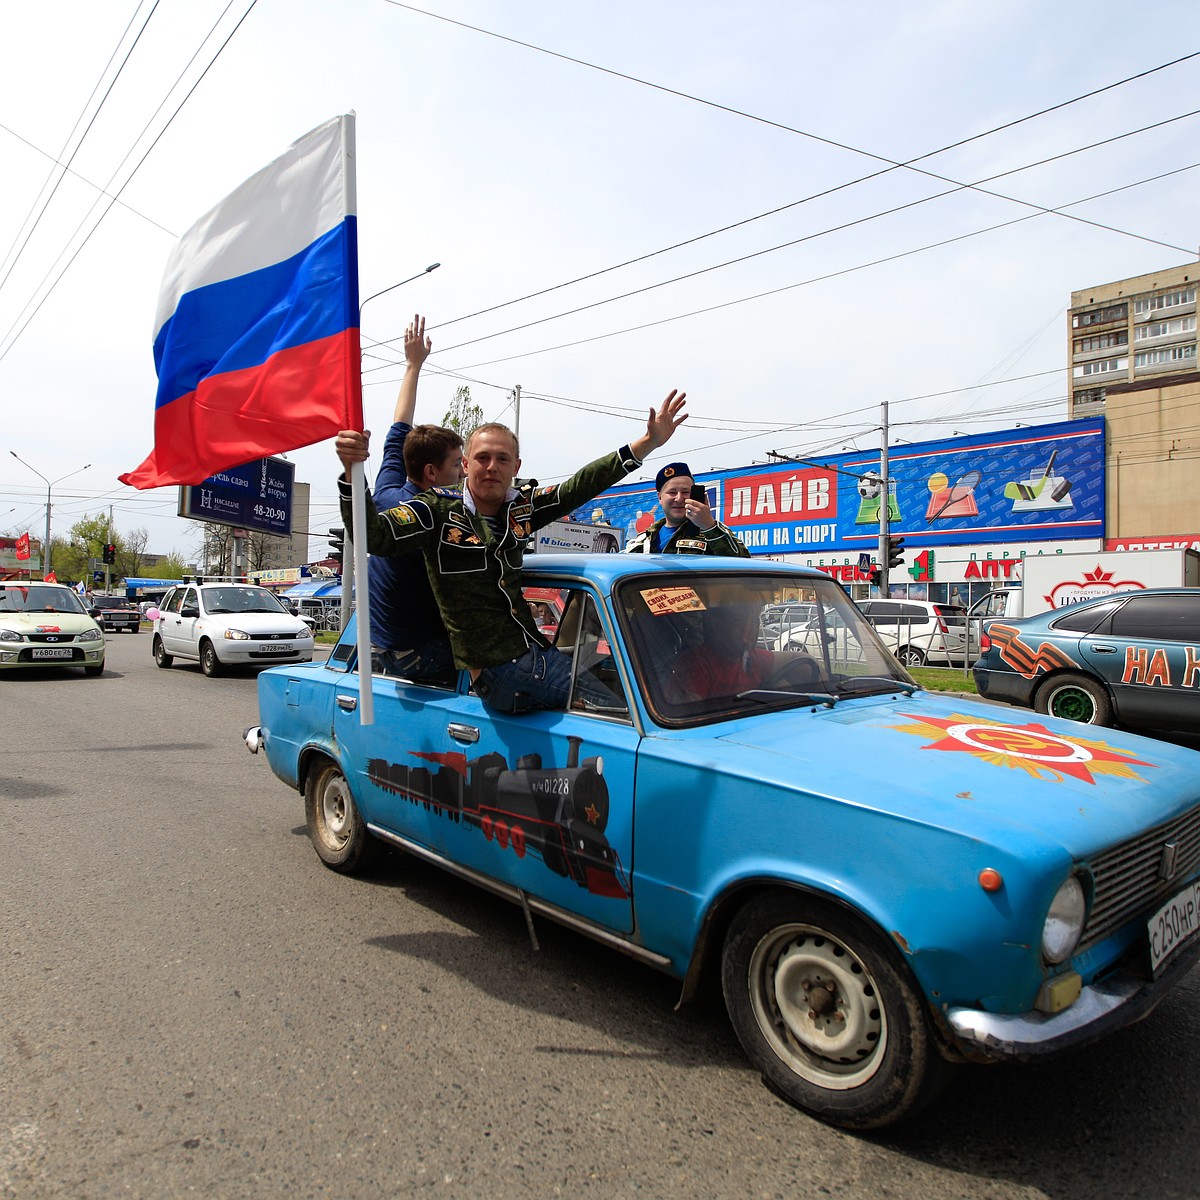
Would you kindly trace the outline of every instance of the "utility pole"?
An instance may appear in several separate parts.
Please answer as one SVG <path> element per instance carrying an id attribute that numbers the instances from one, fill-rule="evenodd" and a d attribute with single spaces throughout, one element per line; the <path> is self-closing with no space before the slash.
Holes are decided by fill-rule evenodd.
<path id="1" fill-rule="evenodd" d="M 106 544 L 113 544 L 113 506 L 110 504 L 106 534 Z M 105 560 L 105 595 L 111 595 L 111 565 Z"/>
<path id="2" fill-rule="evenodd" d="M 351 606 L 354 587 L 353 556 L 353 548 L 350 528 L 347 523 L 344 536 L 344 545 L 342 563 L 340 609 L 340 628 L 343 632 L 347 626 L 351 612 Z"/>
<path id="3" fill-rule="evenodd" d="M 514 423 L 513 432 L 519 443 L 520 411 L 521 389 L 521 384 L 516 384 L 513 392 L 514 408 Z"/>
<path id="4" fill-rule="evenodd" d="M 880 458 L 881 488 L 879 518 L 879 534 L 877 548 L 877 561 L 880 571 L 880 590 L 883 597 L 889 596 L 889 565 L 890 497 L 888 401 L 881 403 L 881 449 Z"/>

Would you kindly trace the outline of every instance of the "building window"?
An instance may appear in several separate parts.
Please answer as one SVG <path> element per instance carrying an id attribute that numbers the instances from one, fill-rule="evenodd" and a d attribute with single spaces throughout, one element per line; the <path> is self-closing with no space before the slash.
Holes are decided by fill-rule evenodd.
<path id="1" fill-rule="evenodd" d="M 1073 404 L 1078 406 L 1103 404 L 1106 398 L 1106 389 L 1102 387 L 1095 387 L 1091 388 L 1082 388 L 1073 392 L 1072 398 Z"/>
<path id="2" fill-rule="evenodd" d="M 1135 355 L 1135 368 L 1173 364 L 1184 362 L 1194 362 L 1196 358 L 1196 343 L 1140 352 Z"/>
<path id="3" fill-rule="evenodd" d="M 1142 341 L 1181 334 L 1196 331 L 1196 318 L 1192 315 L 1169 320 L 1152 322 L 1138 326 L 1135 331 L 1135 340 Z"/>
<path id="4" fill-rule="evenodd" d="M 1188 288 L 1176 290 L 1135 300 L 1134 309 L 1135 315 L 1152 313 L 1167 308 L 1188 304 L 1195 304 L 1195 287 Z"/>
<path id="5" fill-rule="evenodd" d="M 1082 328 L 1126 319 L 1128 314 L 1128 307 L 1126 303 L 1123 303 L 1076 314 L 1072 318 L 1072 324 L 1074 328 Z"/>
<path id="6" fill-rule="evenodd" d="M 1128 345 L 1128 330 L 1115 330 L 1108 332 L 1075 339 L 1073 348 L 1076 354 L 1089 352 Z"/>
<path id="7" fill-rule="evenodd" d="M 1108 372 L 1127 370 L 1129 361 L 1127 357 L 1098 360 L 1081 364 L 1074 367 L 1073 372 L 1075 379 Z"/>

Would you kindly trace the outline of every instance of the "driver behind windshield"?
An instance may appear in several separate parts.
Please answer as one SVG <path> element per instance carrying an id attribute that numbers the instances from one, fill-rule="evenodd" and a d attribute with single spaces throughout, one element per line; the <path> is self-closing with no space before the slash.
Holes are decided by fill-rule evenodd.
<path id="1" fill-rule="evenodd" d="M 672 682 L 686 699 L 706 699 L 716 696 L 732 696 L 744 691 L 762 687 L 778 664 L 778 655 L 757 646 L 761 604 L 740 603 L 708 608 L 699 615 L 703 641 L 679 654 L 672 667 Z"/>

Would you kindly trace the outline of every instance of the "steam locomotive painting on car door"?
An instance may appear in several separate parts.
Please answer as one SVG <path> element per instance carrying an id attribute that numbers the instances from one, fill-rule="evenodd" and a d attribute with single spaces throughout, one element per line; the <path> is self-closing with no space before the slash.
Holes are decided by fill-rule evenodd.
<path id="1" fill-rule="evenodd" d="M 547 713 L 508 718 L 492 715 L 469 722 L 483 737 L 468 749 L 391 742 L 384 756 L 377 741 L 366 761 L 366 782 L 399 832 L 428 830 L 428 844 L 437 846 L 453 860 L 617 931 L 632 931 L 632 835 L 634 766 L 638 736 L 632 728 L 571 713 Z M 479 706 L 479 700 L 469 696 L 463 706 Z M 459 711 L 459 722 L 476 714 Z"/>

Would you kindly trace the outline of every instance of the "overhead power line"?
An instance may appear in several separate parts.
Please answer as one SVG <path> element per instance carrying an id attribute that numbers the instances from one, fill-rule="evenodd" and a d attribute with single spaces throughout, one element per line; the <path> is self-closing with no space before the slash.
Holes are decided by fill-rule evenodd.
<path id="1" fill-rule="evenodd" d="M 0 363 L 5 358 L 50 296 L 78 256 L 102 223 L 115 202 L 130 183 L 212 67 L 241 27 L 257 3 L 257 0 L 249 0 L 249 4 L 233 28 L 212 56 L 197 79 L 192 84 L 115 193 L 102 192 L 109 199 L 100 215 L 50 284 L 41 295 L 32 311 L 28 311 L 35 299 L 31 298 L 0 341 L 6 343 L 0 351 Z M 189 66 L 230 8 L 234 0 L 230 0 L 189 61 Z M 70 245 L 71 238 L 34 291 L 34 297 L 45 284 Z M 183 76 L 182 71 L 149 120 L 153 120 Z M 86 216 L 71 237 L 75 237 L 86 221 Z M 118 171 L 133 151 L 132 147 L 118 167 Z M 149 121 L 134 144 L 145 134 L 149 127 Z M 97 205 L 98 199 L 89 211 L 88 217 Z M 109 182 L 110 185 L 117 175 L 115 171 Z M 27 311 L 29 315 L 17 326 Z"/>
<path id="2" fill-rule="evenodd" d="M 786 285 L 636 325 L 551 346 L 459 367 L 465 371 L 531 357 L 652 328 L 776 295 L 805 286 L 854 273 L 966 240 L 1044 216 L 1044 212 L 1035 212 L 965 233 Z M 1069 208 L 1164 179 L 1200 167 L 1197 162 L 1085 197 L 1059 207 Z"/>
<path id="3" fill-rule="evenodd" d="M 909 169 L 939 181 L 953 184 L 955 189 L 964 188 L 978 190 L 996 198 L 1022 204 L 1027 202 L 982 189 L 978 184 L 966 184 L 916 166 L 923 161 L 1084 101 L 1200 56 L 1198 50 L 1142 71 L 903 161 L 897 160 L 767 118 L 597 64 L 394 0 L 385 0 L 391 5 L 527 49 L 733 115 L 881 162 L 884 168 L 768 211 L 589 274 L 429 327 L 435 329 L 547 294 L 674 250 L 871 180 L 899 169 Z M 1103 225 L 1112 232 L 1141 239 L 1141 235 Z M 1158 242 L 1190 254 L 1191 249 Z M 1060 213 L 1056 208 L 1041 211 Z"/>

